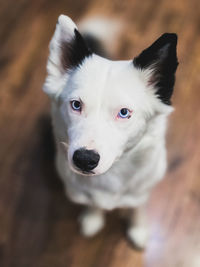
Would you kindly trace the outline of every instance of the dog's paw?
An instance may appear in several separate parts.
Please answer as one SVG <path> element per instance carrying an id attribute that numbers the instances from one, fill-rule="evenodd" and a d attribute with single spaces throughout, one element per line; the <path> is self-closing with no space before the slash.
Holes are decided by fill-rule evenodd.
<path id="1" fill-rule="evenodd" d="M 144 227 L 140 226 L 131 226 L 133 227 L 129 227 L 127 231 L 127 236 L 129 240 L 132 244 L 132 245 L 138 249 L 142 250 L 146 248 L 148 242 L 149 236 L 148 229 Z"/>
<path id="2" fill-rule="evenodd" d="M 98 211 L 85 211 L 80 217 L 79 219 L 81 228 L 81 233 L 86 237 L 91 237 L 98 233 L 103 227 L 105 223 L 104 217 L 103 213 L 102 213 Z"/>

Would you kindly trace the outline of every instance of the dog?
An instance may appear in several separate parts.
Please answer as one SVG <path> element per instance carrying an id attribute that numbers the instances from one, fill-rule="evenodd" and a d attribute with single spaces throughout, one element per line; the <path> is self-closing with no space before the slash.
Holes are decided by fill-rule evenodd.
<path id="1" fill-rule="evenodd" d="M 129 212 L 129 222 L 127 230 L 127 235 L 130 241 L 139 248 L 143 249 L 147 245 L 148 237 L 148 231 L 145 207 L 153 187 L 163 178 L 167 167 L 166 158 L 165 136 L 168 116 L 173 110 L 171 103 L 171 98 L 175 81 L 175 73 L 178 65 L 176 49 L 177 43 L 177 35 L 173 33 L 165 33 L 150 46 L 133 59 L 129 60 L 113 61 L 102 56 L 103 48 L 100 41 L 90 32 L 82 35 L 73 21 L 65 15 L 60 15 L 57 23 L 55 32 L 50 43 L 50 51 L 47 66 L 47 76 L 42 90 L 51 98 L 51 107 L 52 123 L 57 151 L 56 158 L 56 164 L 57 170 L 64 184 L 67 196 L 74 202 L 86 205 L 86 209 L 80 218 L 81 232 L 88 237 L 92 236 L 101 230 L 105 222 L 105 211 L 120 208 L 127 208 Z"/>

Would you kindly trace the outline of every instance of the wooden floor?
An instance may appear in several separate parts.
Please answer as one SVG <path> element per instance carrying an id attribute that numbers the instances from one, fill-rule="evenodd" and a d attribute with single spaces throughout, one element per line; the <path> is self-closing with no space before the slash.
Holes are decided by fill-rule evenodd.
<path id="1" fill-rule="evenodd" d="M 132 0 L 126 1 L 82 0 L 16 0 L 1 0 L 0 7 L 0 140 L 0 267 L 138 267 L 142 266 L 153 267 L 200 267 L 200 73 L 200 0 L 159 0 L 150 1 Z M 47 56 L 47 46 L 54 29 L 58 15 L 62 13 L 70 15 L 74 20 L 79 19 L 82 14 L 100 12 L 123 19 L 127 24 L 119 46 L 118 57 L 126 59 L 134 56 L 164 32 L 177 32 L 179 36 L 178 52 L 180 65 L 177 74 L 177 80 L 173 102 L 176 110 L 171 117 L 168 138 L 169 169 L 165 179 L 154 191 L 149 203 L 148 210 L 151 233 L 149 244 L 145 252 L 134 251 L 124 237 L 125 230 L 123 221 L 115 211 L 108 215 L 106 228 L 95 238 L 87 240 L 80 236 L 77 221 L 77 217 L 82 208 L 70 203 L 65 197 L 61 183 L 55 171 L 53 158 L 54 152 L 49 115 L 49 101 L 41 90 L 45 75 L 45 67 Z"/>

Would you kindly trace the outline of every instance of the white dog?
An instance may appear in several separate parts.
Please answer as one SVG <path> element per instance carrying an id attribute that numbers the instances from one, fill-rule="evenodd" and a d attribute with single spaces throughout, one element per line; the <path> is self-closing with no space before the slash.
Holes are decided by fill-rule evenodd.
<path id="1" fill-rule="evenodd" d="M 162 178 L 166 170 L 166 158 L 165 137 L 167 117 L 173 109 L 170 104 L 171 97 L 175 80 L 175 72 L 178 64 L 176 53 L 177 35 L 168 33 L 163 34 L 160 38 L 133 60 L 119 61 L 112 61 L 98 55 L 89 48 L 90 42 L 82 37 L 73 21 L 68 16 L 60 15 L 55 32 L 50 44 L 50 53 L 47 66 L 47 76 L 44 86 L 44 91 L 50 96 L 52 103 L 52 116 L 54 133 L 57 147 L 56 165 L 59 174 L 64 183 L 67 196 L 74 202 L 87 205 L 87 210 L 80 218 L 81 230 L 84 235 L 91 236 L 97 233 L 104 225 L 104 211 L 119 208 L 131 208 L 129 224 L 127 232 L 129 239 L 140 248 L 145 247 L 147 241 L 148 233 L 145 221 L 145 213 L 144 208 L 152 189 Z"/>

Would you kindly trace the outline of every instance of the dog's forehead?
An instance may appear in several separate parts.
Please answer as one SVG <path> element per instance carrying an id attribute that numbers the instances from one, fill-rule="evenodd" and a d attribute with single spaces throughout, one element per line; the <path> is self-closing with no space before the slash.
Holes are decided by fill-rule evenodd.
<path id="1" fill-rule="evenodd" d="M 130 61 L 112 61 L 94 54 L 90 57 L 86 58 L 82 65 L 76 73 L 79 78 L 78 79 L 83 83 L 87 85 L 89 84 L 87 83 L 92 83 L 94 80 L 94 85 L 95 85 L 100 88 L 104 88 L 108 83 L 117 78 L 118 78 L 118 80 L 123 78 L 123 74 L 125 74 L 130 64 Z"/>
<path id="2" fill-rule="evenodd" d="M 134 67 L 131 60 L 121 61 L 112 61 L 101 57 L 96 55 L 92 55 L 91 57 L 87 58 L 79 68 L 74 72 L 72 80 L 72 89 L 70 94 L 74 95 L 78 94 L 80 98 L 84 100 L 84 98 L 89 99 L 93 98 L 93 101 L 99 97 L 103 97 L 106 98 L 110 97 L 115 98 L 119 98 L 132 95 L 137 94 L 138 87 L 140 87 L 141 83 L 137 71 Z"/>

